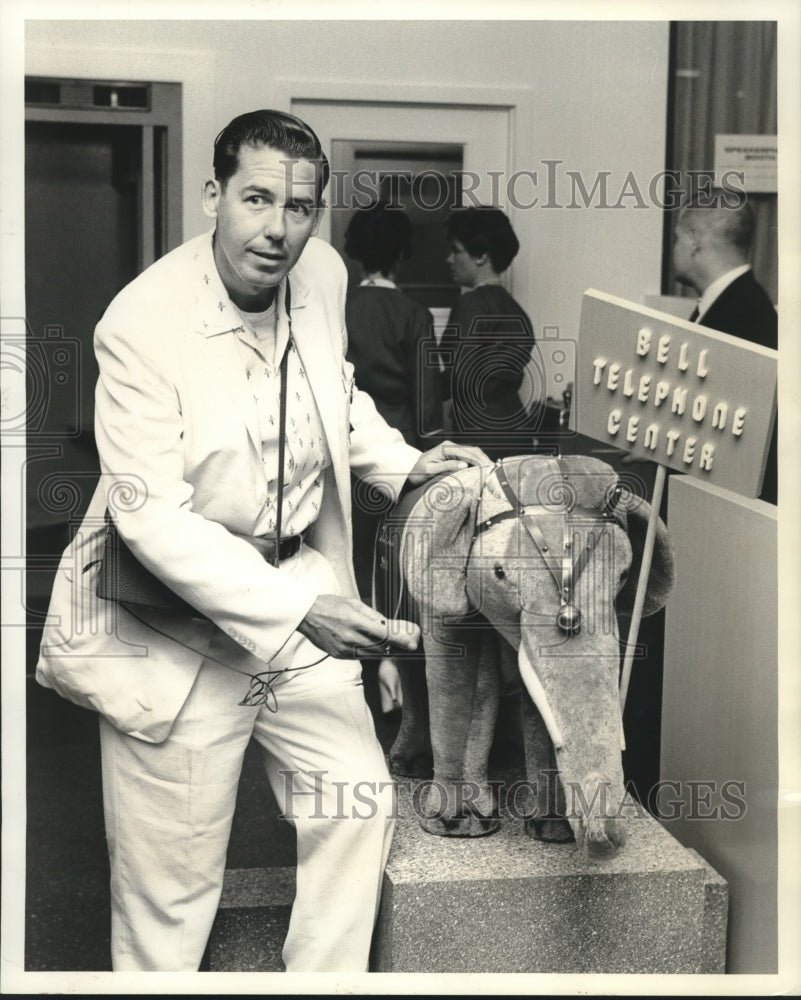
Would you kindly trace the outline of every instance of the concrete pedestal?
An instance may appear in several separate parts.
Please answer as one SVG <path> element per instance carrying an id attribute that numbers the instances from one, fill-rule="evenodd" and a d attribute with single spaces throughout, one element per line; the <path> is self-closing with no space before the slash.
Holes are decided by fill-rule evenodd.
<path id="1" fill-rule="evenodd" d="M 519 819 L 505 817 L 500 832 L 481 839 L 443 839 L 426 834 L 415 821 L 413 785 L 399 787 L 400 822 L 387 870 L 374 950 L 376 971 L 463 973 L 719 973 L 724 971 L 727 900 L 727 884 L 693 851 L 683 848 L 661 824 L 632 804 L 627 846 L 615 857 L 603 862 L 585 862 L 575 844 L 543 844 L 526 837 Z"/>
<path id="2" fill-rule="evenodd" d="M 414 783 L 398 783 L 399 820 L 385 879 L 371 966 L 375 972 L 412 973 L 720 973 L 724 972 L 728 897 L 727 883 L 694 851 L 682 847 L 661 824 L 632 803 L 628 844 L 616 857 L 605 862 L 585 862 L 575 844 L 541 844 L 524 835 L 521 820 L 505 816 L 500 832 L 480 839 L 444 839 L 423 832 L 414 815 Z M 210 945 L 211 971 L 281 971 L 280 954 L 294 891 L 293 868 L 229 870 Z"/>

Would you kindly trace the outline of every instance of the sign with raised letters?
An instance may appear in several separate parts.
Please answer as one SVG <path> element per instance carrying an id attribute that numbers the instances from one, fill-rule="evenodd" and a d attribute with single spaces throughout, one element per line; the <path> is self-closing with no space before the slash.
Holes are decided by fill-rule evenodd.
<path id="1" fill-rule="evenodd" d="M 578 364 L 571 425 L 580 433 L 640 457 L 754 499 L 760 491 L 777 407 L 777 352 L 640 305 L 591 289 L 584 294 L 578 345 Z"/>

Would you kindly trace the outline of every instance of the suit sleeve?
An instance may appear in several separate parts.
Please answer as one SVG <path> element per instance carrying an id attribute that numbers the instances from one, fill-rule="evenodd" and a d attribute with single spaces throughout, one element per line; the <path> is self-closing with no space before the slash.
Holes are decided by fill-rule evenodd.
<path id="1" fill-rule="evenodd" d="M 350 469 L 359 478 L 376 485 L 393 500 L 397 500 L 410 471 L 420 457 L 420 451 L 406 443 L 401 432 L 389 426 L 378 412 L 371 397 L 356 386 L 352 364 L 343 360 L 344 379 L 350 386 L 350 431 L 348 448 Z"/>

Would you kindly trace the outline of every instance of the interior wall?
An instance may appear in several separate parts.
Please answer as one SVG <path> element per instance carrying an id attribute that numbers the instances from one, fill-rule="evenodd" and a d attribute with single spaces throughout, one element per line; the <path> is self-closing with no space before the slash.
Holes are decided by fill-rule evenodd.
<path id="1" fill-rule="evenodd" d="M 777 893 L 783 902 L 790 885 L 778 883 L 779 816 L 777 812 L 779 701 L 779 658 L 777 614 L 777 507 L 679 475 L 668 480 L 668 515 L 678 583 L 666 609 L 660 779 L 666 784 L 657 802 L 667 829 L 684 845 L 698 851 L 729 884 L 727 973 L 768 974 L 777 972 L 778 927 Z"/>
<path id="2" fill-rule="evenodd" d="M 578 332 L 582 293 L 588 286 L 636 301 L 660 291 L 663 209 L 649 197 L 652 179 L 664 169 L 669 22 L 515 21 L 115 21 L 29 21 L 26 26 L 26 74 L 176 80 L 184 83 L 184 238 L 189 238 L 209 226 L 200 209 L 199 191 L 210 168 L 213 137 L 231 118 L 247 109 L 274 106 L 275 94 L 293 93 L 286 81 L 326 80 L 369 98 L 380 85 L 383 94 L 415 88 L 432 98 L 464 86 L 473 96 L 483 88 L 521 91 L 510 160 L 517 175 L 515 225 L 522 246 L 512 274 L 514 293 L 532 317 L 536 332 L 571 340 Z M 579 176 L 589 197 L 585 198 L 569 179 L 568 170 Z M 601 176 L 608 189 L 605 201 L 594 186 Z"/>

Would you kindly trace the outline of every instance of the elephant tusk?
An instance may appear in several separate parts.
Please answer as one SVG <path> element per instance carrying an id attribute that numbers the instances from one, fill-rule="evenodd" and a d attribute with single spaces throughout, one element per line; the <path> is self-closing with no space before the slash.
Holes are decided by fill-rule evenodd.
<path id="1" fill-rule="evenodd" d="M 541 683 L 530 661 L 522 643 L 518 652 L 518 663 L 521 677 L 526 688 L 541 716 L 553 743 L 555 749 L 561 749 L 565 743 L 560 730 L 549 704 L 547 696 Z"/>

